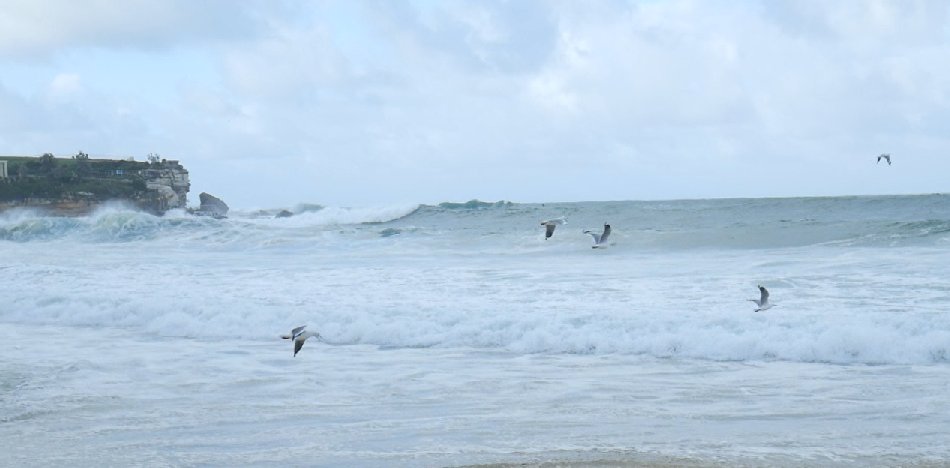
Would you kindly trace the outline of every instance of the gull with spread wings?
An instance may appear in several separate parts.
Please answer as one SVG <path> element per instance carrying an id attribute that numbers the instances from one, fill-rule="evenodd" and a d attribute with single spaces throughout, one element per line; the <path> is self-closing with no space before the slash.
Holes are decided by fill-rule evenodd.
<path id="1" fill-rule="evenodd" d="M 322 338 L 319 333 L 305 331 L 306 325 L 303 325 L 292 329 L 291 334 L 283 335 L 280 338 L 293 340 L 294 344 L 294 358 L 301 349 L 307 339 L 315 336 L 318 340 Z"/>

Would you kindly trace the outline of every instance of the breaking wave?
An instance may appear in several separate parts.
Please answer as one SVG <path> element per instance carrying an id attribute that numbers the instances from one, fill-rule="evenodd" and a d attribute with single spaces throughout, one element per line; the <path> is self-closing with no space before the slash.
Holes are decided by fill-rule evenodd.
<path id="1" fill-rule="evenodd" d="M 126 242 L 175 239 L 219 239 L 245 236 L 264 241 L 268 236 L 281 237 L 286 235 L 286 231 L 310 228 L 318 230 L 344 225 L 378 224 L 400 219 L 416 211 L 419 205 L 362 208 L 324 207 L 317 205 L 303 205 L 291 216 L 279 217 L 265 209 L 246 213 L 234 212 L 226 219 L 192 216 L 181 210 L 173 210 L 162 216 L 157 216 L 122 205 L 105 205 L 87 216 L 73 217 L 50 216 L 38 210 L 26 209 L 14 209 L 0 214 L 0 241 L 28 242 L 35 241 L 72 240 L 91 242 Z"/>
<path id="2" fill-rule="evenodd" d="M 434 296 L 417 311 L 382 304 L 367 308 L 322 308 L 318 314 L 289 302 L 266 305 L 224 297 L 210 297 L 184 287 L 175 295 L 156 301 L 131 294 L 105 298 L 97 291 L 51 293 L 41 298 L 22 297 L 0 316 L 6 321 L 79 326 L 128 328 L 158 335 L 230 339 L 235 338 L 273 340 L 279 324 L 308 323 L 334 345 L 360 344 L 396 348 L 419 347 L 467 347 L 493 349 L 525 354 L 631 354 L 665 358 L 684 358 L 720 361 L 755 361 L 772 360 L 850 364 L 925 364 L 950 362 L 950 316 L 869 313 L 858 319 L 852 315 L 829 315 L 813 313 L 773 313 L 774 318 L 744 310 L 705 314 L 676 314 L 637 312 L 593 314 L 582 310 L 552 314 L 545 308 L 512 305 L 507 313 L 453 309 L 451 302 Z M 434 307 L 440 310 L 437 316 L 426 311 Z"/>

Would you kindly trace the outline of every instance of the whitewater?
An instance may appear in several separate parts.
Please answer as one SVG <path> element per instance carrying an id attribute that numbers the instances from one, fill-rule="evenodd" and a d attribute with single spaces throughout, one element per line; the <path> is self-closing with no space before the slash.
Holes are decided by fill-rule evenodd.
<path id="1" fill-rule="evenodd" d="M 789 466 L 845 466 L 944 465 L 950 458 L 950 194 L 898 196 L 549 203 L 480 202 L 353 208 L 300 204 L 290 217 L 275 217 L 280 209 L 232 211 L 227 219 L 198 218 L 177 210 L 158 217 L 113 204 L 82 218 L 53 217 L 31 209 L 0 212 L 0 465 L 437 466 L 532 463 Z M 297 356 L 281 335 L 304 323 L 324 340 L 310 339 Z M 606 222 L 613 227 L 608 249 L 592 249 L 586 229 L 600 231 Z M 754 313 L 759 283 L 769 289 L 775 308 Z M 546 241 L 540 221 L 562 216 L 568 220 Z"/>

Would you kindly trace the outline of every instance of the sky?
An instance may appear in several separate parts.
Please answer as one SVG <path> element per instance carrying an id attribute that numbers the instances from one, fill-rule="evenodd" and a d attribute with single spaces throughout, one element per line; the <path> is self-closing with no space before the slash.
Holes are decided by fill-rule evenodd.
<path id="1" fill-rule="evenodd" d="M 335 206 L 372 206 L 469 200 L 531 202 L 928 193 L 950 191 L 950 2 L 915 0 L 820 1 L 816 0 L 473 1 L 5 0 L 0 8 L 0 154 L 72 156 L 81 150 L 95 157 L 144 158 L 151 153 L 178 160 L 190 171 L 193 205 L 199 192 L 211 192 L 235 208 L 288 208 L 303 202 Z M 875 161 L 879 153 L 892 154 L 893 166 Z"/>

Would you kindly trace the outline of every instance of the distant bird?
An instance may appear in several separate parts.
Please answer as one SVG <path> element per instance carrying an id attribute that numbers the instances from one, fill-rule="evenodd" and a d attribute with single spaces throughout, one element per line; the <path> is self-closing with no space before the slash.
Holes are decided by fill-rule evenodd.
<path id="1" fill-rule="evenodd" d="M 877 157 L 877 163 L 879 164 L 882 159 L 885 159 L 889 166 L 890 164 L 891 166 L 891 158 L 889 154 L 883 153 Z"/>
<path id="2" fill-rule="evenodd" d="M 553 236 L 555 229 L 559 225 L 566 224 L 566 218 L 560 217 L 540 222 L 540 224 L 546 227 L 545 240 Z"/>
<path id="3" fill-rule="evenodd" d="M 302 347 L 307 339 L 311 337 L 316 337 L 318 340 L 322 338 L 318 333 L 305 331 L 306 325 L 294 328 L 289 335 L 282 335 L 281 339 L 292 339 L 294 343 L 294 358 Z"/>
<path id="4" fill-rule="evenodd" d="M 592 248 L 607 248 L 607 241 L 611 231 L 610 225 L 605 223 L 604 225 L 604 229 L 602 233 L 597 233 L 589 230 L 585 230 L 584 233 L 592 236 L 594 244 Z"/>
<path id="5" fill-rule="evenodd" d="M 769 292 L 764 286 L 758 285 L 761 294 L 759 299 L 749 299 L 749 301 L 755 302 L 759 307 L 753 311 L 756 312 L 767 310 L 775 306 L 769 302 Z"/>

